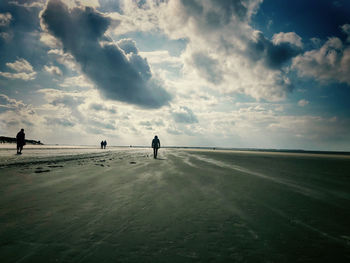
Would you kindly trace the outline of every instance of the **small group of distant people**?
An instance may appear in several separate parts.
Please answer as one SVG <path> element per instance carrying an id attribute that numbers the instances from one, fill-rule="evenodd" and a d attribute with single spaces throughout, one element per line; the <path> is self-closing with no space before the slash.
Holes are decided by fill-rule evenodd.
<path id="1" fill-rule="evenodd" d="M 17 154 L 22 154 L 23 147 L 25 144 L 25 135 L 23 127 L 17 134 L 16 136 L 17 144 Z M 153 148 L 153 155 L 155 159 L 157 158 L 158 150 L 160 147 L 160 141 L 157 135 L 156 135 L 152 141 L 151 147 Z M 105 141 L 101 141 L 100 146 L 101 144 L 101 149 L 106 149 L 107 143 L 106 139 Z"/>
<path id="2" fill-rule="evenodd" d="M 106 149 L 107 144 L 106 139 L 105 141 L 101 141 L 100 145 L 101 143 L 101 149 Z"/>

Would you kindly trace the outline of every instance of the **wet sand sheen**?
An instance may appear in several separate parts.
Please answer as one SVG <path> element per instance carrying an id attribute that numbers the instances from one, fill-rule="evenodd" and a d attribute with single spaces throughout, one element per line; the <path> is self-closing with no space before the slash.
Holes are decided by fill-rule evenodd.
<path id="1" fill-rule="evenodd" d="M 149 149 L 129 149 L 102 152 L 86 153 L 70 156 L 48 156 L 35 163 L 30 158 L 22 163 L 0 167 L 0 262 L 7 262 L 214 262 L 234 261 L 239 262 L 348 262 L 350 258 L 350 231 L 348 225 L 350 218 L 349 206 L 350 202 L 350 158 L 331 158 L 303 155 L 243 154 L 239 152 L 198 151 L 171 149 L 160 149 L 160 160 L 154 160 Z"/>

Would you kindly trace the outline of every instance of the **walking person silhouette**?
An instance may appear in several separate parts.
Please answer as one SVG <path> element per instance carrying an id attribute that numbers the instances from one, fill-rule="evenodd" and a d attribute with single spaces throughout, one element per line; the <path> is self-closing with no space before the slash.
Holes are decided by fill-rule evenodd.
<path id="1" fill-rule="evenodd" d="M 156 160 L 157 156 L 158 150 L 160 147 L 160 139 L 159 141 L 157 134 L 152 141 L 152 145 L 154 157 Z"/>

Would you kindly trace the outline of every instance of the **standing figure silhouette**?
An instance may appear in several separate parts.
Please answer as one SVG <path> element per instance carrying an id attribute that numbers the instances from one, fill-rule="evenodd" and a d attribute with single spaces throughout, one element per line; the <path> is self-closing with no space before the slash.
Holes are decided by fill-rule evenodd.
<path id="1" fill-rule="evenodd" d="M 23 147 L 25 144 L 25 136 L 24 129 L 22 129 L 17 133 L 16 137 L 17 141 L 17 154 L 22 154 L 21 152 L 23 148 Z"/>
<path id="2" fill-rule="evenodd" d="M 154 157 L 156 160 L 157 156 L 158 150 L 160 147 L 160 139 L 159 141 L 157 134 L 152 141 L 152 145 Z"/>

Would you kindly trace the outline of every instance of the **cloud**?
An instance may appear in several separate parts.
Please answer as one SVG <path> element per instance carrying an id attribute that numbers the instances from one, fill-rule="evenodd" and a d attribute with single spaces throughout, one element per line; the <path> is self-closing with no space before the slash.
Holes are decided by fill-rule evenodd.
<path id="1" fill-rule="evenodd" d="M 183 106 L 178 109 L 173 111 L 172 112 L 171 114 L 175 122 L 180 123 L 190 124 L 194 123 L 198 123 L 198 120 L 196 116 L 192 111 L 192 110 L 185 106 Z"/>
<path id="2" fill-rule="evenodd" d="M 300 55 L 293 59 L 292 68 L 297 70 L 299 76 L 306 77 L 312 77 L 317 80 L 321 82 L 338 81 L 336 82 L 346 83 L 350 85 L 350 46 L 342 42 L 340 38 L 332 37 L 327 40 L 320 48 L 305 52 L 304 54 Z"/>
<path id="3" fill-rule="evenodd" d="M 158 51 L 140 52 L 140 54 L 144 57 L 146 57 L 148 62 L 152 65 L 161 64 L 165 64 L 169 66 L 177 67 L 181 67 L 182 65 L 182 61 L 180 57 L 172 56 L 168 53 L 170 52 L 166 50 L 156 50 Z"/>
<path id="4" fill-rule="evenodd" d="M 219 67 L 219 62 L 203 53 L 197 52 L 199 53 L 196 53 L 192 54 L 192 60 L 195 67 L 198 71 L 201 76 L 202 76 L 208 81 L 214 84 L 220 84 L 222 81 L 222 73 Z"/>
<path id="5" fill-rule="evenodd" d="M 12 17 L 11 13 L 7 13 L 9 12 L 5 13 L 0 13 L 0 27 L 4 27 L 9 25 L 12 19 Z"/>
<path id="6" fill-rule="evenodd" d="M 49 66 L 45 65 L 44 68 L 44 70 L 53 75 L 60 76 L 62 76 L 62 72 L 59 67 L 55 66 Z"/>
<path id="7" fill-rule="evenodd" d="M 105 98 L 122 101 L 128 103 L 134 104 L 146 108 L 158 108 L 167 104 L 171 100 L 171 96 L 162 86 L 159 80 L 153 78 L 146 60 L 141 57 L 136 53 L 132 53 L 128 56 L 113 42 L 108 39 L 104 34 L 110 24 L 110 19 L 104 16 L 93 9 L 88 7 L 82 8 L 77 7 L 70 9 L 63 3 L 58 0 L 50 0 L 41 14 L 42 26 L 62 42 L 64 49 L 71 54 L 80 65 L 82 70 L 97 86 Z"/>
<path id="8" fill-rule="evenodd" d="M 43 94 L 47 103 L 44 114 L 46 114 L 51 110 L 53 114 L 61 113 L 68 117 L 74 117 L 81 122 L 83 122 L 85 117 L 83 113 L 77 108 L 84 103 L 87 98 L 86 94 L 82 92 L 70 92 L 53 89 L 41 89 L 37 91 L 39 94 Z"/>
<path id="9" fill-rule="evenodd" d="M 152 127 L 152 123 L 149 121 L 141 121 L 139 124 L 143 126 L 150 127 Z"/>
<path id="10" fill-rule="evenodd" d="M 20 111 L 26 108 L 26 106 L 22 101 L 18 101 L 14 99 L 9 98 L 8 96 L 4 94 L 0 94 L 0 112 L 8 111 L 9 110 Z"/>
<path id="11" fill-rule="evenodd" d="M 118 21 L 113 32 L 117 35 L 135 31 L 162 32 L 170 38 L 175 40 L 184 39 L 187 44 L 185 49 L 181 55 L 183 65 L 182 70 L 183 78 L 193 79 L 197 86 L 206 87 L 227 95 L 232 95 L 236 93 L 244 93 L 258 100 L 263 99 L 274 101 L 285 99 L 287 93 L 293 89 L 293 84 L 288 77 L 287 68 L 292 58 L 301 53 L 301 39 L 295 32 L 281 33 L 275 37 L 275 43 L 253 28 L 250 23 L 253 16 L 257 11 L 262 1 L 258 0 L 241 1 L 237 0 L 231 1 L 208 0 L 172 1 L 152 1 L 146 0 L 140 5 L 133 1 L 124 0 L 122 7 L 122 14 L 117 14 L 110 15 L 111 19 Z"/>
<path id="12" fill-rule="evenodd" d="M 102 129 L 112 130 L 116 130 L 117 128 L 114 124 L 113 122 L 102 121 L 94 119 L 90 120 L 89 119 L 89 124 L 91 124 L 95 127 L 91 127 L 94 129 L 99 128 L 101 134 L 103 134 L 103 130 Z"/>
<path id="13" fill-rule="evenodd" d="M 44 0 L 28 0 L 23 3 L 20 3 L 23 1 L 16 1 L 12 0 L 14 1 L 9 1 L 9 4 L 14 5 L 19 7 L 30 8 L 43 8 L 44 6 Z"/>
<path id="14" fill-rule="evenodd" d="M 138 50 L 136 46 L 136 42 L 134 40 L 130 39 L 122 39 L 118 41 L 117 44 L 119 47 L 120 48 L 127 54 L 133 53 L 136 54 L 138 53 Z"/>
<path id="15" fill-rule="evenodd" d="M 54 58 L 57 62 L 63 65 L 68 69 L 71 71 L 80 73 L 80 67 L 78 63 L 77 63 L 72 55 L 68 53 L 64 53 L 62 49 L 61 49 L 53 48 L 55 49 L 50 49 L 47 53 L 50 57 Z M 52 37 L 56 42 L 59 42 L 56 38 Z"/>
<path id="16" fill-rule="evenodd" d="M 282 43 L 289 43 L 298 47 L 301 48 L 303 47 L 302 38 L 294 32 L 289 32 L 287 33 L 281 32 L 277 34 L 274 34 L 272 40 L 272 41 L 274 45 L 278 45 Z"/>
<path id="17" fill-rule="evenodd" d="M 342 31 L 347 35 L 347 40 L 345 41 L 350 42 L 350 24 L 345 24 L 341 26 Z"/>
<path id="18" fill-rule="evenodd" d="M 45 118 L 46 120 L 46 124 L 51 126 L 52 125 L 57 125 L 67 127 L 71 127 L 75 126 L 75 123 L 67 119 L 63 118 L 53 118 L 47 117 Z"/>
<path id="19" fill-rule="evenodd" d="M 33 72 L 33 68 L 29 62 L 22 58 L 18 60 L 13 63 L 6 63 L 6 66 L 12 69 L 17 72 L 22 72 L 20 71 L 29 72 Z"/>
<path id="20" fill-rule="evenodd" d="M 11 136 L 17 133 L 19 128 L 31 127 L 31 130 L 39 121 L 40 123 L 40 118 L 37 114 L 32 105 L 26 104 L 22 101 L 11 98 L 4 94 L 0 94 L 0 129 L 3 134 L 1 135 L 7 135 Z"/>
<path id="21" fill-rule="evenodd" d="M 75 97 L 68 95 L 62 95 L 64 96 L 57 97 L 53 99 L 50 103 L 55 106 L 60 105 L 60 104 L 66 106 L 74 106 L 82 104 L 84 102 L 84 98 L 80 97 Z"/>
<path id="22" fill-rule="evenodd" d="M 275 34 L 272 42 L 264 37 L 262 33 L 258 31 L 255 31 L 253 40 L 249 41 L 247 47 L 247 53 L 250 58 L 254 61 L 263 61 L 266 66 L 272 69 L 280 69 L 284 64 L 297 55 L 301 52 L 300 46 L 292 42 L 298 42 L 295 38 L 292 32 L 292 37 L 290 37 L 289 33 L 280 33 L 276 35 Z"/>
<path id="23" fill-rule="evenodd" d="M 94 85 L 83 75 L 78 75 L 76 76 L 65 78 L 63 82 L 59 84 L 60 87 L 69 88 L 74 88 L 76 89 L 77 87 L 86 88 L 92 88 Z"/>
<path id="24" fill-rule="evenodd" d="M 0 76 L 11 79 L 21 79 L 25 81 L 31 80 L 35 79 L 36 75 L 36 73 L 35 72 L 31 73 L 14 73 L 4 72 L 0 72 Z"/>
<path id="25" fill-rule="evenodd" d="M 27 61 L 22 58 L 12 63 L 6 63 L 6 66 L 11 69 L 18 73 L 4 72 L 0 72 L 0 76 L 11 79 L 21 79 L 25 81 L 32 80 L 36 78 L 36 74 L 37 74 L 33 69 L 32 65 Z"/>
<path id="26" fill-rule="evenodd" d="M 109 108 L 101 104 L 96 103 L 92 103 L 89 105 L 89 109 L 93 110 L 97 112 L 102 111 L 108 112 L 114 114 L 116 113 L 116 109 L 115 109 L 112 107 Z"/>
<path id="27" fill-rule="evenodd" d="M 40 41 L 45 44 L 45 45 L 50 47 L 52 48 L 56 48 L 60 46 L 60 44 L 58 40 L 54 37 L 48 33 L 46 32 L 44 32 L 40 34 Z"/>
<path id="28" fill-rule="evenodd" d="M 305 100 L 306 99 L 302 99 L 298 101 L 298 105 L 302 107 L 303 107 L 309 104 L 309 101 Z"/>

